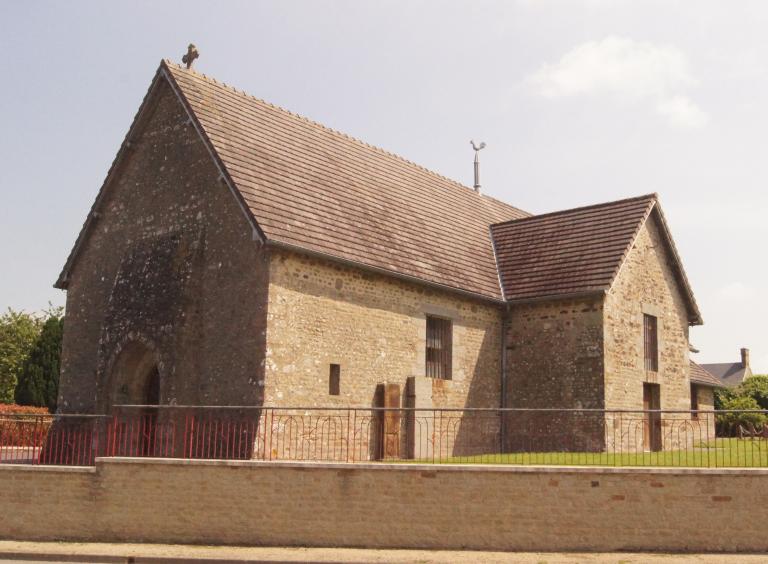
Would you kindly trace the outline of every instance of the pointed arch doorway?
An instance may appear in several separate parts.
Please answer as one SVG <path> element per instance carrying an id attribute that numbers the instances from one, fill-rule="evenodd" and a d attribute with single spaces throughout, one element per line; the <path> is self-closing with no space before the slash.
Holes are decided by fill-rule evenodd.
<path id="1" fill-rule="evenodd" d="M 142 341 L 131 340 L 119 352 L 112 367 L 107 394 L 107 413 L 114 415 L 116 432 L 123 438 L 120 454 L 131 456 L 154 456 L 158 440 L 158 407 L 161 402 L 161 381 L 160 368 L 155 350 Z M 123 406 L 142 406 L 140 407 L 121 407 Z"/>

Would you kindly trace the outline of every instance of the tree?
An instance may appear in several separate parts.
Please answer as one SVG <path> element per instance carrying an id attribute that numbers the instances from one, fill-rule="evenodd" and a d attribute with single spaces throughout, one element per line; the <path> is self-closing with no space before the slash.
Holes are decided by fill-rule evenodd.
<path id="1" fill-rule="evenodd" d="M 15 395 L 16 403 L 20 405 L 29 405 L 48 408 L 51 412 L 55 411 L 57 402 L 61 346 L 63 330 L 63 320 L 61 309 L 48 312 L 40 333 L 23 366 L 16 389 Z"/>
<path id="2" fill-rule="evenodd" d="M 768 375 L 756 375 L 742 381 L 742 382 L 737 389 L 737 394 L 741 396 L 745 396 L 753 398 L 759 406 L 759 409 L 768 410 Z"/>
<path id="3" fill-rule="evenodd" d="M 726 413 L 719 413 L 717 416 L 717 422 L 722 430 L 731 435 L 737 432 L 740 427 L 748 431 L 755 430 L 759 430 L 766 422 L 766 416 L 762 413 L 749 411 L 744 413 L 744 410 L 761 410 L 760 406 L 754 398 L 743 395 L 735 395 L 729 398 L 724 399 L 722 409 L 730 411 Z"/>
<path id="4" fill-rule="evenodd" d="M 721 388 L 716 388 L 714 392 L 714 408 L 717 410 L 722 410 L 726 409 L 725 404 L 729 402 L 735 398 L 737 394 L 735 393 L 734 389 L 730 388 L 723 387 Z"/>
<path id="5" fill-rule="evenodd" d="M 13 403 L 15 389 L 25 362 L 40 333 L 42 324 L 40 319 L 28 313 L 15 311 L 9 308 L 7 312 L 0 316 L 0 403 Z"/>

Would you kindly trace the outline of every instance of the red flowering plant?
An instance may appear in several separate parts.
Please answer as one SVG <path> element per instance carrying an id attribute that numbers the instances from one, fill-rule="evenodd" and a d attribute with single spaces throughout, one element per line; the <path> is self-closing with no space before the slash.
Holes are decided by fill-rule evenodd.
<path id="1" fill-rule="evenodd" d="M 47 408 L 9 404 L 0 404 L 0 448 L 9 447 L 42 446 L 51 424 L 51 417 Z"/>

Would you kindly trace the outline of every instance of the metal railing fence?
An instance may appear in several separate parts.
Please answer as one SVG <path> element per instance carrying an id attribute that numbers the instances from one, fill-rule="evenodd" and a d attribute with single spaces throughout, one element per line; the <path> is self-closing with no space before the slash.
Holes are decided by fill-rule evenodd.
<path id="1" fill-rule="evenodd" d="M 490 464 L 715 467 L 768 467 L 768 412 L 755 410 L 727 411 L 556 409 L 454 409 L 306 407 L 116 406 L 112 415 L 0 415 L 0 463 L 75 465 L 92 465 L 96 457 L 151 457 L 200 459 L 278 460 L 340 462 L 465 463 Z"/>

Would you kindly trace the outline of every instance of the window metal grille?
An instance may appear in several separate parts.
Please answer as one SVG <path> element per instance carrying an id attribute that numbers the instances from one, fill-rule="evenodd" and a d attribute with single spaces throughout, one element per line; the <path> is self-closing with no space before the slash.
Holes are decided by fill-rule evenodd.
<path id="1" fill-rule="evenodd" d="M 438 379 L 451 379 L 452 351 L 452 324 L 451 320 L 431 316 L 427 316 L 426 355 L 426 376 Z"/>
<path id="2" fill-rule="evenodd" d="M 644 316 L 644 362 L 646 371 L 658 372 L 658 321 L 656 317 L 646 314 Z"/>

